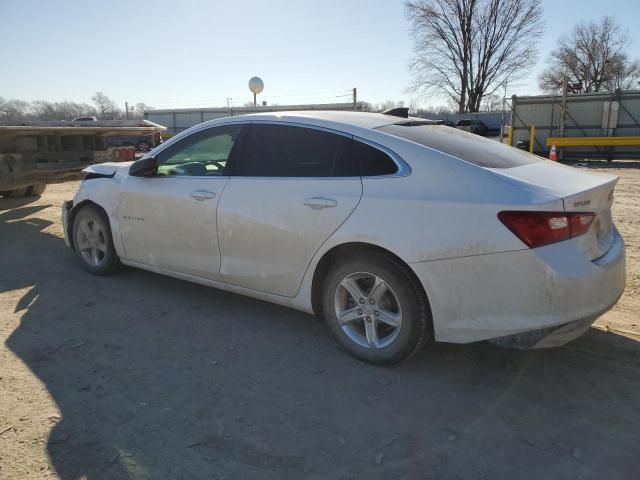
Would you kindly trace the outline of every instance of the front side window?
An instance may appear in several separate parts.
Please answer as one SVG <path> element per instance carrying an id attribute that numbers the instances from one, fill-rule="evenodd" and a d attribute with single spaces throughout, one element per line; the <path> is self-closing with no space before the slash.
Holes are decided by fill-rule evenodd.
<path id="1" fill-rule="evenodd" d="M 342 158 L 349 154 L 352 138 L 320 130 L 296 126 L 268 124 L 253 124 L 249 128 L 236 164 L 232 168 L 232 175 L 241 176 L 274 177 L 333 177 L 335 169 L 337 176 L 353 176 L 353 168 L 344 168 Z"/>
<path id="2" fill-rule="evenodd" d="M 207 129 L 193 134 L 158 154 L 158 176 L 215 176 L 224 175 L 225 168 L 235 144 L 243 127 L 242 125 L 227 125 Z"/>

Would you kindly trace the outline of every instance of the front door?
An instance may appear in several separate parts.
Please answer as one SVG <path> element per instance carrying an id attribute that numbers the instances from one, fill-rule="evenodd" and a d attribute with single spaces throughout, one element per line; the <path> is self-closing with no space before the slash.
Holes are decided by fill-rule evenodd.
<path id="1" fill-rule="evenodd" d="M 226 165 L 242 127 L 238 125 L 226 125 L 197 132 L 172 145 L 158 154 L 158 174 L 152 177 L 128 177 L 124 182 L 117 209 L 118 220 L 126 258 L 148 265 L 199 277 L 216 280 L 220 279 L 220 258 L 217 231 L 217 220 L 216 209 L 229 178 L 224 171 Z"/>

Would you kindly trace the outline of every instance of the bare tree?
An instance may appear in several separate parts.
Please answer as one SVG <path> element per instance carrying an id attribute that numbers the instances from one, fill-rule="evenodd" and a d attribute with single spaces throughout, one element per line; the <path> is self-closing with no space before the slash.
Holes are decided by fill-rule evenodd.
<path id="1" fill-rule="evenodd" d="M 404 101 L 395 101 L 388 99 L 378 104 L 374 104 L 366 101 L 358 101 L 356 105 L 356 110 L 366 112 L 380 112 L 394 108 L 399 107 L 405 107 Z"/>
<path id="2" fill-rule="evenodd" d="M 409 102 L 408 109 L 409 107 L 409 114 L 410 116 L 414 116 L 414 115 L 422 110 L 419 99 L 415 98 L 411 98 Z"/>
<path id="3" fill-rule="evenodd" d="M 4 116 L 6 120 L 13 121 L 19 121 L 26 120 L 28 116 L 29 102 L 21 100 L 13 99 L 5 100 L 0 109 L 4 112 Z"/>
<path id="4" fill-rule="evenodd" d="M 71 120 L 78 117 L 87 116 L 97 116 L 97 112 L 95 108 L 85 103 L 79 103 L 67 101 L 63 101 L 54 103 L 54 109 L 55 109 L 57 118 L 67 120 Z"/>
<path id="5" fill-rule="evenodd" d="M 113 119 L 119 116 L 118 113 L 118 109 L 116 106 L 115 102 L 102 92 L 98 91 L 92 96 L 92 100 L 96 106 L 99 118 L 104 119 Z"/>
<path id="6" fill-rule="evenodd" d="M 483 99 L 483 106 L 482 111 L 492 112 L 499 111 L 502 109 L 502 99 L 499 95 L 495 94 L 486 95 Z"/>
<path id="7" fill-rule="evenodd" d="M 609 64 L 611 77 L 608 83 L 607 88 L 610 90 L 620 89 L 621 90 L 627 90 L 640 88 L 640 62 L 637 60 L 630 61 L 626 54 L 621 54 L 610 60 Z"/>
<path id="8" fill-rule="evenodd" d="M 31 116 L 35 119 L 40 120 L 53 120 L 58 118 L 55 109 L 54 104 L 50 102 L 43 100 L 37 100 L 30 103 L 29 108 L 29 112 Z"/>
<path id="9" fill-rule="evenodd" d="M 77 117 L 86 116 L 98 116 L 97 109 L 87 103 L 81 103 L 69 101 L 51 102 L 44 100 L 38 100 L 31 102 L 14 99 L 5 100 L 0 96 L 0 118 L 4 120 L 14 121 L 35 120 L 71 120 Z M 117 109 L 115 109 L 115 104 L 111 119 L 115 116 L 121 116 L 122 112 Z"/>
<path id="10" fill-rule="evenodd" d="M 357 111 L 367 112 L 371 112 L 375 111 L 375 105 L 369 102 L 365 101 L 357 101 L 356 108 Z"/>
<path id="11" fill-rule="evenodd" d="M 136 103 L 134 111 L 134 118 L 143 118 L 145 110 L 151 110 L 154 108 L 149 106 L 144 103 Z"/>
<path id="12" fill-rule="evenodd" d="M 405 2 L 407 16 L 412 26 L 414 53 L 410 66 L 414 79 L 409 91 L 425 94 L 443 94 L 456 105 L 459 113 L 479 111 L 483 96 L 493 93 L 503 85 L 521 78 L 533 65 L 537 57 L 537 45 L 543 29 L 541 0 L 410 0 Z"/>
<path id="13" fill-rule="evenodd" d="M 628 37 L 611 17 L 604 17 L 599 22 L 581 23 L 576 25 L 569 36 L 565 36 L 560 39 L 558 48 L 552 51 L 549 63 L 549 67 L 539 78 L 540 87 L 544 90 L 550 92 L 561 91 L 565 76 L 571 83 L 581 84 L 581 90 L 585 92 L 597 92 L 603 90 L 608 90 L 637 88 L 640 77 L 640 64 L 636 61 L 629 61 L 625 50 L 629 42 Z"/>
<path id="14" fill-rule="evenodd" d="M 388 99 L 383 102 L 382 102 L 377 106 L 377 110 L 380 111 L 384 111 L 389 110 L 395 108 L 400 108 L 405 106 L 403 101 L 396 101 L 389 99 Z"/>
<path id="15" fill-rule="evenodd" d="M 77 117 L 86 116 L 97 116 L 96 109 L 86 103 L 78 103 L 69 101 L 55 102 L 50 102 L 43 100 L 38 100 L 30 103 L 28 108 L 29 118 L 36 120 L 71 120 Z"/>
<path id="16" fill-rule="evenodd" d="M 0 96 L 0 119 L 5 120 L 7 119 L 7 114 L 4 108 L 6 101 L 3 97 Z"/>

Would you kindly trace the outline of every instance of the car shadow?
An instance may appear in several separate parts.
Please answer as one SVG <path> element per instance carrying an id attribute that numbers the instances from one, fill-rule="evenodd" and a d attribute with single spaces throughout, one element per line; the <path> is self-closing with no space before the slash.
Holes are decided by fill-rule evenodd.
<path id="1" fill-rule="evenodd" d="M 28 288 L 15 307 L 23 316 L 6 344 L 42 382 L 59 407 L 62 417 L 51 431 L 46 448 L 60 479 L 298 478 L 640 478 L 640 343 L 614 334 L 594 330 L 568 346 L 552 350 L 524 352 L 505 350 L 487 345 L 433 345 L 407 363 L 391 368 L 374 367 L 353 359 L 336 345 L 321 322 L 289 309 L 129 268 L 111 277 L 94 277 L 83 272 L 60 238 L 43 231 L 51 222 L 36 218 L 20 218 L 26 211 L 0 215 L 0 237 L 12 250 L 0 258 L 0 292 Z"/>
<path id="2" fill-rule="evenodd" d="M 0 211 L 18 208 L 25 206 L 40 200 L 40 197 L 36 196 L 32 197 L 20 197 L 14 198 L 4 197 L 0 196 Z"/>

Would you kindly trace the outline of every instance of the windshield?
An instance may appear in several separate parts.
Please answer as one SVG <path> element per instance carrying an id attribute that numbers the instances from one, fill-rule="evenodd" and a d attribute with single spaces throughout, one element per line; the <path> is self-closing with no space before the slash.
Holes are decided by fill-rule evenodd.
<path id="1" fill-rule="evenodd" d="M 518 149 L 502 144 L 495 140 L 488 139 L 443 125 L 422 125 L 410 126 L 397 124 L 382 126 L 377 129 L 381 131 L 434 149 L 482 167 L 493 168 L 510 168 L 534 163 L 542 160 L 541 158 Z"/>

